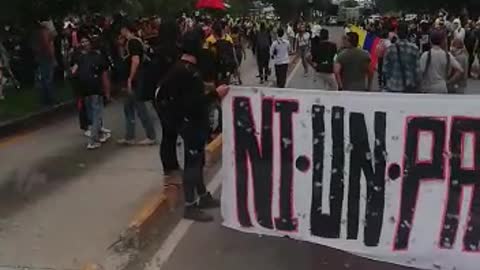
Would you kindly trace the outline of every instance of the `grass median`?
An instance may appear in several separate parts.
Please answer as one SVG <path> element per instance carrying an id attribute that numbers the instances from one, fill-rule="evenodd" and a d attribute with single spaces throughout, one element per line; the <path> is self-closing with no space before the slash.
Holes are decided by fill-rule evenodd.
<path id="1" fill-rule="evenodd" d="M 6 89 L 6 100 L 0 100 L 0 123 L 18 119 L 43 110 L 46 108 L 41 104 L 41 99 L 40 90 L 33 86 L 24 86 L 18 90 L 14 89 Z M 71 86 L 67 83 L 56 83 L 55 90 L 55 97 L 58 102 L 61 103 L 73 100 L 73 92 Z"/>

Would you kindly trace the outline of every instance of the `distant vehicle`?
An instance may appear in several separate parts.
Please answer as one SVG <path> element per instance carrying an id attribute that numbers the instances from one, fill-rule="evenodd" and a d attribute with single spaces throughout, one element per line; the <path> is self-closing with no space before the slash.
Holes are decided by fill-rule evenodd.
<path id="1" fill-rule="evenodd" d="M 338 17 L 336 16 L 331 16 L 329 19 L 327 24 L 330 25 L 338 25 Z"/>
<path id="2" fill-rule="evenodd" d="M 417 19 L 418 17 L 418 15 L 416 14 L 409 14 L 405 15 L 405 21 L 412 21 Z"/>

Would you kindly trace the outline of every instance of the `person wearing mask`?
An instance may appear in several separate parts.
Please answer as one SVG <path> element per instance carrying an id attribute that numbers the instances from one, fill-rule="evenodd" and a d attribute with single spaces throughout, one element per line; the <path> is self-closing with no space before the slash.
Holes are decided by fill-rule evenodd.
<path id="1" fill-rule="evenodd" d="M 464 44 L 461 39 L 455 39 L 452 41 L 452 45 L 450 49 L 451 54 L 452 54 L 461 66 L 464 71 L 469 70 L 469 56 Z M 463 72 L 463 76 L 461 76 L 458 80 L 453 82 L 449 87 L 449 93 L 461 94 L 465 94 L 465 89 L 467 88 L 468 76 L 467 72 Z"/>
<path id="2" fill-rule="evenodd" d="M 466 30 L 462 27 L 460 19 L 459 20 L 458 18 L 453 21 L 453 39 L 458 39 L 464 42 L 466 35 Z"/>
<path id="3" fill-rule="evenodd" d="M 419 62 L 420 52 L 416 45 L 408 41 L 408 26 L 404 24 L 400 24 L 398 28 L 398 38 L 397 42 L 389 47 L 386 52 L 383 63 L 383 74 L 385 81 L 385 90 L 389 92 L 399 92 L 410 93 L 417 92 L 419 79 L 418 80 L 419 66 Z"/>
<path id="4" fill-rule="evenodd" d="M 198 57 L 202 49 L 203 38 L 201 32 L 195 29 L 185 34 L 182 47 L 183 53 L 180 59 L 165 77 L 157 91 L 155 99 L 157 107 L 171 125 L 184 140 L 185 161 L 183 179 L 183 187 L 185 199 L 185 205 L 184 218 L 200 222 L 209 222 L 213 220 L 212 216 L 204 212 L 203 209 L 216 208 L 220 206 L 220 202 L 212 197 L 205 187 L 203 175 L 203 169 L 205 162 L 205 147 L 208 135 L 208 111 L 211 102 L 218 98 L 223 98 L 229 91 L 228 86 L 222 85 L 215 90 L 207 92 L 198 67 Z"/>
<path id="5" fill-rule="evenodd" d="M 312 39 L 311 59 L 310 60 L 312 66 L 315 70 L 317 74 L 318 78 L 322 84 L 322 90 L 338 90 L 338 86 L 335 78 L 334 71 L 334 59 L 337 53 L 337 47 L 335 43 L 329 41 L 329 31 L 326 29 L 320 29 L 319 36 Z"/>
<path id="6" fill-rule="evenodd" d="M 135 129 L 136 115 L 138 115 L 145 130 L 147 138 L 140 142 L 138 142 L 138 145 L 153 145 L 157 143 L 156 134 L 151 116 L 150 115 L 147 108 L 143 91 L 144 75 L 143 67 L 145 59 L 144 50 L 144 46 L 141 40 L 134 35 L 134 27 L 128 24 L 121 25 L 120 35 L 125 39 L 125 48 L 126 54 L 124 60 L 126 60 L 127 72 L 127 85 L 126 90 L 128 95 L 124 104 L 124 109 L 126 132 L 125 138 L 118 140 L 118 143 L 122 145 L 133 145 L 137 144 L 136 140 Z"/>
<path id="7" fill-rule="evenodd" d="M 447 94 L 448 92 L 448 86 L 457 81 L 461 78 L 464 70 L 460 64 L 451 53 L 445 50 L 447 41 L 447 37 L 444 31 L 440 30 L 434 30 L 431 35 L 432 48 L 427 52 L 423 53 L 420 60 L 420 71 L 423 72 L 422 90 L 424 93 Z"/>
<path id="8" fill-rule="evenodd" d="M 298 48 L 299 55 L 301 59 L 303 67 L 304 67 L 304 77 L 308 76 L 308 60 L 307 62 L 308 53 L 310 45 L 310 40 L 311 36 L 309 32 L 307 31 L 306 27 L 303 23 L 299 28 L 299 32 L 297 33 L 296 40 L 297 44 L 296 48 Z"/>
<path id="9" fill-rule="evenodd" d="M 75 86 L 85 102 L 85 106 L 88 117 L 91 123 L 90 134 L 87 147 L 88 150 L 94 150 L 100 148 L 102 143 L 105 143 L 111 137 L 111 133 L 102 132 L 104 99 L 104 95 L 108 100 L 110 97 L 110 85 L 107 72 L 109 66 L 100 52 L 92 49 L 91 39 L 86 35 L 80 39 L 81 50 L 73 56 L 71 71 L 74 81 Z"/>
<path id="10" fill-rule="evenodd" d="M 272 39 L 270 34 L 268 31 L 265 23 L 261 23 L 259 32 L 256 35 L 255 49 L 257 57 L 257 62 L 261 84 L 268 81 L 269 66 L 270 56 L 270 48 L 272 43 Z"/>
<path id="11" fill-rule="evenodd" d="M 370 91 L 371 89 L 373 75 L 370 70 L 370 63 L 371 61 L 369 53 L 359 48 L 358 49 L 359 39 L 358 33 L 350 32 L 343 37 L 343 44 L 344 48 L 337 58 L 335 63 L 334 70 L 338 85 L 339 90 L 358 91 Z"/>
<path id="12" fill-rule="evenodd" d="M 284 37 L 284 31 L 281 27 L 277 31 L 277 39 L 273 43 L 270 50 L 270 54 L 273 60 L 275 67 L 275 71 L 277 82 L 277 87 L 281 88 L 285 88 L 286 84 L 289 61 L 290 42 Z"/>

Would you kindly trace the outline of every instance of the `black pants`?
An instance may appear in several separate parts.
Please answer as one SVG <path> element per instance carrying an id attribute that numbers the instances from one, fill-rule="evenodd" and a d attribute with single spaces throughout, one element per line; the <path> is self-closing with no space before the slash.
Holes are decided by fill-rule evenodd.
<path id="1" fill-rule="evenodd" d="M 165 108 L 157 102 L 155 102 L 155 107 L 162 125 L 162 141 L 160 147 L 160 154 L 165 173 L 178 169 L 179 167 L 176 149 L 176 143 L 179 134 L 184 142 L 184 161 L 183 186 L 186 205 L 193 205 L 195 201 L 196 195 L 201 196 L 206 194 L 207 192 L 204 182 L 203 173 L 205 162 L 205 147 L 208 136 L 208 118 L 201 122 L 205 124 L 196 123 L 199 121 L 178 121 L 178 118 L 171 114 L 172 109 Z"/>
<path id="2" fill-rule="evenodd" d="M 275 65 L 275 70 L 277 82 L 277 87 L 280 88 L 285 88 L 286 84 L 288 68 L 288 64 L 284 64 L 280 65 Z"/>
<path id="3" fill-rule="evenodd" d="M 162 111 L 157 110 L 158 115 L 160 119 L 162 127 L 162 140 L 160 146 L 160 156 L 162 164 L 164 169 L 164 173 L 167 175 L 174 171 L 178 170 L 180 168 L 177 155 L 176 146 L 178 135 L 177 129 L 174 121 L 169 120 L 165 113 L 160 112 Z"/>
<path id="4" fill-rule="evenodd" d="M 268 78 L 269 60 L 269 52 L 263 51 L 258 51 L 257 54 L 257 62 L 260 78 L 263 80 Z"/>
<path id="5" fill-rule="evenodd" d="M 205 163 L 205 147 L 208 133 L 207 131 L 207 127 L 201 127 L 204 125 L 199 125 L 192 123 L 184 123 L 184 126 L 178 130 L 184 141 L 185 163 L 183 179 L 183 184 L 185 200 L 187 206 L 194 204 L 196 195 L 201 196 L 206 194 L 207 192 L 204 182 L 203 171 Z"/>
<path id="6" fill-rule="evenodd" d="M 384 59 L 382 58 L 378 58 L 378 66 L 377 70 L 378 74 L 378 82 L 380 87 L 383 88 L 385 85 L 384 77 L 383 72 L 383 65 Z"/>

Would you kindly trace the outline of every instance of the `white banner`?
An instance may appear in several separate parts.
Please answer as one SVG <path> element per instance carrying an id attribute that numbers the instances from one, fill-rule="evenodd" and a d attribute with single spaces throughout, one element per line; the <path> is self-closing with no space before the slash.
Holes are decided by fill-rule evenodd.
<path id="1" fill-rule="evenodd" d="M 278 236 L 285 236 L 324 245 L 374 259 L 423 269 L 478 270 L 480 266 L 480 155 L 480 106 L 480 99 L 472 96 L 430 95 L 406 95 L 378 93 L 330 92 L 311 90 L 259 88 L 235 88 L 225 99 L 223 105 L 223 175 L 222 211 L 225 226 L 246 232 Z"/>

